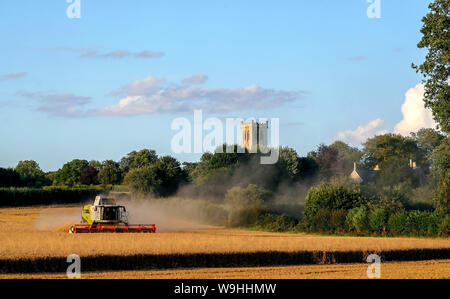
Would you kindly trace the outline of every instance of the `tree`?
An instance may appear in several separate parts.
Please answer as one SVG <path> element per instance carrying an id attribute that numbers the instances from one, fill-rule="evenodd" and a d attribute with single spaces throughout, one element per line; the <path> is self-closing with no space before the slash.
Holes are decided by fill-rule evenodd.
<path id="1" fill-rule="evenodd" d="M 10 168 L 6 169 L 4 168 L 0 168 L 0 187 L 20 187 L 22 184 L 20 176 L 14 169 Z"/>
<path id="2" fill-rule="evenodd" d="M 424 62 L 419 66 L 413 65 L 417 72 L 422 73 L 424 77 L 425 89 L 424 101 L 426 107 L 431 108 L 434 118 L 439 124 L 442 131 L 450 133 L 450 125 L 449 121 L 450 115 L 450 88 L 449 84 L 450 66 L 450 23 L 449 12 L 450 2 L 447 0 L 436 0 L 429 5 L 430 12 L 422 19 L 424 24 L 421 30 L 423 36 L 418 45 L 419 48 L 426 48 L 428 51 Z"/>
<path id="3" fill-rule="evenodd" d="M 50 171 L 45 174 L 45 177 L 48 181 L 50 185 L 54 184 L 55 182 L 55 176 L 57 172 L 55 171 Z"/>
<path id="4" fill-rule="evenodd" d="M 323 184 L 317 187 L 314 187 L 309 190 L 306 198 L 305 207 L 303 212 L 307 222 L 312 221 L 315 215 L 321 210 L 333 211 L 344 210 L 349 210 L 353 208 L 361 206 L 365 201 L 359 188 L 355 187 L 351 189 L 340 186 L 327 184 Z"/>
<path id="5" fill-rule="evenodd" d="M 281 176 L 281 179 L 287 179 L 292 182 L 299 181 L 301 174 L 300 163 L 300 159 L 297 153 L 294 149 L 287 147 L 281 147 L 279 153 L 279 158 L 278 165 Z"/>
<path id="6" fill-rule="evenodd" d="M 144 149 L 140 151 L 135 155 L 133 163 L 131 164 L 131 168 L 139 168 L 147 166 L 153 164 L 157 159 L 158 158 L 155 150 Z"/>
<path id="7" fill-rule="evenodd" d="M 311 179 L 315 177 L 319 170 L 319 166 L 314 158 L 308 157 L 302 157 L 300 158 L 299 159 L 300 179 L 300 180 L 304 180 Z"/>
<path id="8" fill-rule="evenodd" d="M 411 137 L 417 142 L 419 148 L 424 152 L 429 163 L 430 161 L 432 152 L 440 145 L 445 136 L 438 131 L 434 129 L 430 128 L 422 128 L 416 133 L 411 133 Z"/>
<path id="9" fill-rule="evenodd" d="M 209 153 L 205 153 L 202 157 L 201 161 L 207 163 L 209 169 L 230 168 L 234 168 L 247 162 L 250 158 L 248 152 L 244 151 L 244 153 L 238 153 L 243 150 L 237 145 L 227 146 L 229 145 L 225 144 L 218 147 L 213 154 Z M 232 152 L 228 153 L 227 151 L 227 147 L 232 147 Z"/>
<path id="10" fill-rule="evenodd" d="M 189 177 L 195 184 L 200 185 L 208 183 L 214 184 L 220 182 L 224 183 L 224 178 L 227 177 L 227 181 L 230 179 L 233 172 L 241 166 L 247 167 L 251 157 L 248 152 L 238 153 L 241 149 L 238 145 L 227 145 L 225 144 L 220 146 L 212 153 L 208 152 L 204 153 L 200 159 L 200 162 L 193 165 L 187 165 L 186 171 L 189 171 Z M 227 153 L 227 147 L 231 147 L 232 151 L 228 150 L 231 153 Z M 256 156 L 252 157 L 256 159 Z"/>
<path id="11" fill-rule="evenodd" d="M 93 166 L 88 166 L 87 168 L 82 171 L 80 182 L 84 185 L 99 185 L 98 176 L 99 171 Z"/>
<path id="12" fill-rule="evenodd" d="M 125 174 L 132 169 L 135 169 L 149 166 L 155 162 L 158 158 L 155 150 L 144 149 L 138 152 L 134 151 L 130 152 L 127 156 L 121 159 L 120 164 L 121 169 L 124 174 Z"/>
<path id="13" fill-rule="evenodd" d="M 177 190 L 180 184 L 187 182 L 188 177 L 187 172 L 182 169 L 180 163 L 174 158 L 170 156 L 165 156 L 160 158 L 155 163 L 157 167 L 158 171 L 158 178 L 161 182 L 160 191 L 160 195 L 165 196 L 174 194 Z"/>
<path id="14" fill-rule="evenodd" d="M 133 193 L 144 195 L 149 195 L 157 196 L 159 195 L 158 188 L 161 183 L 157 177 L 156 165 L 152 165 L 141 168 L 131 169 L 126 175 L 125 179 L 125 183 L 129 186 Z"/>
<path id="15" fill-rule="evenodd" d="M 245 188 L 235 187 L 227 191 L 225 198 L 225 202 L 233 209 L 239 209 L 243 208 L 259 206 L 263 206 L 265 202 L 269 201 L 273 197 L 273 193 L 261 187 L 254 184 L 250 184 Z"/>
<path id="16" fill-rule="evenodd" d="M 19 175 L 21 179 L 25 186 L 32 187 L 40 187 L 46 184 L 47 180 L 44 173 L 41 169 L 38 163 L 32 160 L 26 161 L 20 161 L 16 167 L 15 170 Z"/>
<path id="17" fill-rule="evenodd" d="M 81 177 L 84 170 L 89 167 L 89 161 L 76 159 L 74 160 L 63 165 L 63 166 L 55 175 L 55 182 L 58 184 L 64 184 L 70 186 L 78 185 L 81 184 Z"/>
<path id="18" fill-rule="evenodd" d="M 358 148 L 352 147 L 345 143 L 340 141 L 337 141 L 332 144 L 329 147 L 338 151 L 337 162 L 335 168 L 335 175 L 342 176 L 348 176 L 352 171 L 354 166 L 354 162 L 359 162 L 362 156 L 362 152 Z"/>
<path id="19" fill-rule="evenodd" d="M 450 194 L 450 137 L 447 137 L 436 150 L 432 153 L 433 168 L 437 174 L 438 180 L 438 185 L 434 195 L 433 202 L 436 210 L 447 214 L 450 213 L 450 200 L 449 202 Z"/>
<path id="20" fill-rule="evenodd" d="M 411 187 L 417 187 L 419 183 L 418 179 L 415 175 L 413 169 L 409 166 L 408 159 L 403 158 L 391 157 L 387 160 L 385 160 L 380 163 L 380 170 L 376 180 L 378 186 L 381 187 L 390 186 L 394 186 L 404 182 L 408 182 Z"/>
<path id="21" fill-rule="evenodd" d="M 111 160 L 105 160 L 101 165 L 101 169 L 98 174 L 98 176 L 100 183 L 105 184 L 120 184 L 122 179 L 122 174 L 121 172 L 119 163 L 116 162 Z"/>
<path id="22" fill-rule="evenodd" d="M 406 160 L 406 163 L 412 158 L 420 167 L 426 166 L 424 153 L 419 148 L 415 140 L 409 137 L 404 137 L 400 135 L 392 134 L 384 134 L 368 139 L 364 145 L 363 154 L 363 160 L 366 167 L 372 169 L 377 165 L 381 165 L 383 161 L 389 160 L 393 158 Z"/>
<path id="23" fill-rule="evenodd" d="M 95 167 L 94 168 L 98 171 L 100 171 L 102 166 L 102 163 L 96 160 L 92 160 L 89 162 L 89 166 Z"/>
<path id="24" fill-rule="evenodd" d="M 408 196 L 411 192 L 410 188 L 406 182 L 404 182 L 394 186 L 383 187 L 382 191 L 379 194 L 379 198 L 370 202 L 372 208 L 380 207 L 384 208 L 391 213 L 395 213 L 404 211 L 405 207 L 409 204 L 409 200 Z"/>
<path id="25" fill-rule="evenodd" d="M 334 176 L 336 172 L 338 157 L 339 153 L 337 149 L 324 145 L 326 144 L 321 144 L 316 152 L 312 152 L 308 154 L 309 157 L 313 157 L 319 166 L 319 175 L 322 180 L 327 180 Z"/>
<path id="26" fill-rule="evenodd" d="M 186 181 L 187 175 L 185 171 L 181 168 L 181 164 L 175 159 L 169 156 L 165 156 L 157 160 L 151 165 L 133 169 L 125 176 L 125 183 L 129 185 L 132 191 L 139 194 L 149 195 L 157 197 L 162 197 L 174 194 L 177 190 L 180 184 Z"/>
<path id="27" fill-rule="evenodd" d="M 314 168 L 318 166 L 320 179 L 323 180 L 330 180 L 334 176 L 348 176 L 352 171 L 354 162 L 358 162 L 361 158 L 362 154 L 359 149 L 351 147 L 345 143 L 340 141 L 337 141 L 328 146 L 324 144 L 319 145 L 317 151 L 313 151 L 307 154 L 307 159 L 313 159 L 316 163 L 309 165 L 313 173 L 317 170 Z"/>
<path id="28" fill-rule="evenodd" d="M 199 163 L 188 162 L 184 162 L 183 164 L 183 168 L 186 173 L 187 173 L 189 182 L 192 182 L 194 177 L 195 170 L 199 164 Z"/>
<path id="29" fill-rule="evenodd" d="M 128 173 L 131 169 L 132 164 L 137 153 L 136 151 L 129 152 L 126 156 L 121 159 L 119 163 L 121 170 L 124 174 Z"/>
<path id="30" fill-rule="evenodd" d="M 356 207 L 350 210 L 348 214 L 347 213 L 346 222 L 354 229 L 355 229 L 360 232 L 369 229 L 369 211 L 367 207 L 365 206 L 359 206 L 361 207 Z"/>

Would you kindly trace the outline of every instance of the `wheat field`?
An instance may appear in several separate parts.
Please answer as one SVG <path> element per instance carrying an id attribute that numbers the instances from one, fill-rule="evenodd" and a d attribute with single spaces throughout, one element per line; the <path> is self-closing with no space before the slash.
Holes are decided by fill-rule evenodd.
<path id="1" fill-rule="evenodd" d="M 66 257 L 71 254 L 77 254 L 81 256 L 155 254 L 225 253 L 268 252 L 325 251 L 383 251 L 392 250 L 450 248 L 450 239 L 386 238 L 354 237 L 341 237 L 295 234 L 256 232 L 243 230 L 219 228 L 204 225 L 190 226 L 182 225 L 179 231 L 173 229 L 164 232 L 164 227 L 157 226 L 162 232 L 154 234 L 91 234 L 71 235 L 67 233 L 68 226 L 76 222 L 79 217 L 80 207 L 58 207 L 47 208 L 12 208 L 0 209 L 0 259 L 12 259 L 56 257 Z M 183 222 L 179 218 L 169 222 Z M 186 231 L 181 231 L 187 227 Z"/>
<path id="2" fill-rule="evenodd" d="M 338 264 L 336 265 L 312 265 L 253 268 L 211 268 L 189 269 L 163 270 L 141 271 L 93 272 L 82 273 L 81 279 L 246 279 L 250 278 L 255 279 L 367 279 L 367 264 Z M 381 268 L 381 279 L 450 279 L 450 260 L 433 260 L 431 261 L 409 262 L 396 262 L 382 263 Z M 68 277 L 64 274 L 16 274 L 0 275 L 0 279 L 65 279 Z"/>

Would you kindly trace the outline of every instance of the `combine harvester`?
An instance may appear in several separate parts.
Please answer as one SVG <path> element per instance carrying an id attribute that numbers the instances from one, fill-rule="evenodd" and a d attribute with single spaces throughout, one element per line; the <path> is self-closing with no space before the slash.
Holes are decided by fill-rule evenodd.
<path id="1" fill-rule="evenodd" d="M 82 224 L 75 224 L 70 228 L 69 233 L 73 234 L 86 233 L 156 233 L 156 224 L 128 224 L 128 214 L 125 207 L 117 204 L 114 198 L 109 198 L 101 196 L 97 196 L 94 201 L 94 205 L 90 205 L 84 206 L 82 213 Z"/>

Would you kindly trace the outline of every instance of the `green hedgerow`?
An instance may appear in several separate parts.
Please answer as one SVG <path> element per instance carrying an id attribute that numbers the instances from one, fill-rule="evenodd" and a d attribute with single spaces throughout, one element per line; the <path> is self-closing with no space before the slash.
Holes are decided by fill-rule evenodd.
<path id="1" fill-rule="evenodd" d="M 304 214 L 306 222 L 309 223 L 316 214 L 321 210 L 328 210 L 332 211 L 343 210 L 349 210 L 353 208 L 361 206 L 365 201 L 364 197 L 363 197 L 359 188 L 350 189 L 346 187 L 327 184 L 324 184 L 320 186 L 311 188 L 308 192 L 304 210 Z"/>
<path id="2" fill-rule="evenodd" d="M 378 232 L 378 233 L 383 231 L 387 226 L 389 217 L 389 214 L 387 209 L 383 207 L 377 207 L 371 210 L 370 211 L 368 217 L 369 226 L 372 231 Z"/>
<path id="3" fill-rule="evenodd" d="M 260 216 L 267 213 L 267 210 L 261 207 L 247 207 L 241 208 L 231 210 L 228 215 L 228 227 L 249 227 L 255 225 Z"/>
<path id="4" fill-rule="evenodd" d="M 266 213 L 259 216 L 259 217 L 256 223 L 256 227 L 265 230 L 276 232 L 281 232 L 292 231 L 297 226 L 298 222 L 295 218 L 284 214 L 279 216 L 270 213 Z"/>
<path id="5" fill-rule="evenodd" d="M 362 206 L 357 208 L 352 208 L 354 209 L 350 210 L 346 218 L 346 221 L 352 229 L 354 229 L 360 232 L 365 231 L 369 229 L 369 210 L 366 206 Z"/>
<path id="6" fill-rule="evenodd" d="M 395 235 L 399 235 L 408 234 L 410 233 L 409 229 L 406 225 L 407 219 L 407 213 L 405 212 L 400 212 L 398 213 L 392 214 L 389 218 L 388 223 L 388 227 L 391 233 Z"/>

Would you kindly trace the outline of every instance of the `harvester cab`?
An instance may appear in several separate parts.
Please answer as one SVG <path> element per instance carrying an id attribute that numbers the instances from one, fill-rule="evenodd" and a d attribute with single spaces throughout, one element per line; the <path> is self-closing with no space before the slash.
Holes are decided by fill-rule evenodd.
<path id="1" fill-rule="evenodd" d="M 80 233 L 123 232 L 123 233 L 130 232 L 143 232 L 152 233 L 156 232 L 156 227 L 153 223 L 149 225 L 145 224 L 128 224 L 128 213 L 125 207 L 117 204 L 114 198 L 101 196 L 97 196 L 94 201 L 94 205 L 87 205 L 83 207 L 82 214 L 82 224 L 73 225 L 68 232 L 73 234 Z"/>
<path id="2" fill-rule="evenodd" d="M 83 210 L 82 215 L 83 222 L 90 224 L 117 224 L 121 223 L 124 224 L 128 224 L 128 214 L 125 207 L 117 204 L 114 198 L 109 198 L 100 196 L 96 196 L 95 200 L 93 205 L 88 205 L 84 206 Z"/>

